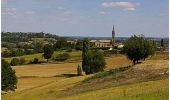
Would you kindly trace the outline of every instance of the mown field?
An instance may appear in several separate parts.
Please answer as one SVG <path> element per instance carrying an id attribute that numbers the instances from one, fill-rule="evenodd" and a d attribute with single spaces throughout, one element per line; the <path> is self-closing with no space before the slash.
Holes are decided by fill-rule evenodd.
<path id="1" fill-rule="evenodd" d="M 168 69 L 168 53 L 167 52 L 163 53 L 157 53 L 153 56 L 144 61 L 140 64 L 138 64 L 124 71 L 118 73 L 114 73 L 104 74 L 109 70 L 116 68 L 124 67 L 132 64 L 124 55 L 120 55 L 109 57 L 111 58 L 106 58 L 107 66 L 106 71 L 100 73 L 82 76 L 75 76 L 76 72 L 76 68 L 78 64 L 81 64 L 81 62 L 66 63 L 56 64 L 45 64 L 29 65 L 15 66 L 12 68 L 16 70 L 17 77 L 19 77 L 18 82 L 18 88 L 15 92 L 2 95 L 2 100 L 167 100 L 169 96 L 168 95 L 168 77 L 167 73 Z"/>

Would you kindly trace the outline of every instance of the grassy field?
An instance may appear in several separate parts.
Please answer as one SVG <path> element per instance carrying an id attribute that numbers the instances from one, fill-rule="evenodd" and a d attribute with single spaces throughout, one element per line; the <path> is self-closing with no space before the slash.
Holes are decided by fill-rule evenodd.
<path id="1" fill-rule="evenodd" d="M 38 58 L 40 60 L 44 60 L 43 53 L 40 53 L 36 54 L 32 54 L 30 55 L 18 56 L 23 58 L 27 61 L 25 62 L 28 62 L 34 59 L 34 58 Z M 75 51 L 71 52 L 68 52 L 71 58 L 77 57 L 81 57 L 81 51 Z M 55 55 L 60 54 L 65 52 L 62 51 L 55 51 L 53 55 Z M 7 61 L 10 62 L 12 58 L 13 58 L 15 57 L 11 57 L 9 58 L 3 58 Z"/>
<path id="2" fill-rule="evenodd" d="M 148 59 L 140 64 L 138 64 L 124 71 L 114 74 L 114 73 L 103 75 L 106 71 L 100 73 L 83 76 L 74 76 L 76 74 L 76 68 L 77 64 L 81 64 L 81 62 L 66 63 L 56 64 L 43 64 L 31 65 L 15 66 L 12 68 L 16 70 L 17 77 L 19 77 L 18 82 L 18 89 L 13 93 L 9 93 L 2 96 L 2 100 L 61 100 L 117 100 L 168 100 L 168 76 L 166 73 L 168 69 L 168 53 L 157 53 L 157 54 Z M 125 66 L 133 64 L 123 55 L 118 55 L 106 59 L 107 65 L 106 70 L 111 70 L 115 68 L 125 67 Z M 97 75 L 100 75 L 100 78 L 95 78 L 90 78 Z M 72 76 L 66 76 L 70 74 L 70 75 L 74 75 Z M 84 80 L 90 79 L 90 80 L 86 81 Z"/>

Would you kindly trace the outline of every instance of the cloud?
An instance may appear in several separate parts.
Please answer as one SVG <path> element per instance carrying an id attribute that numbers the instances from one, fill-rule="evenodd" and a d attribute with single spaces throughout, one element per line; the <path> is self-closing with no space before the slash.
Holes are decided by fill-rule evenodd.
<path id="1" fill-rule="evenodd" d="M 100 15 L 110 15 L 110 12 L 100 11 L 102 12 L 99 12 Z"/>
<path id="2" fill-rule="evenodd" d="M 1 10 L 3 16 L 4 15 L 8 15 L 12 16 L 16 15 L 17 11 L 16 8 L 2 8 L 2 12 Z"/>
<path id="3" fill-rule="evenodd" d="M 125 2 L 103 2 L 101 5 L 102 7 L 107 8 L 111 8 L 116 7 L 120 8 L 124 10 L 131 10 L 131 11 L 136 9 L 140 4 L 139 3 Z"/>

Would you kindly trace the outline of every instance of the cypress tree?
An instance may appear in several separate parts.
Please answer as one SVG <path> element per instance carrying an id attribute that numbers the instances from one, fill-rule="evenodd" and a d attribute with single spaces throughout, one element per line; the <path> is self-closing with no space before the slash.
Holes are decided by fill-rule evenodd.
<path id="1" fill-rule="evenodd" d="M 86 37 L 83 41 L 83 45 L 82 56 L 82 64 L 83 72 L 84 70 L 86 74 L 89 74 L 88 68 L 86 67 L 89 67 L 88 55 L 89 47 L 89 41 Z"/>

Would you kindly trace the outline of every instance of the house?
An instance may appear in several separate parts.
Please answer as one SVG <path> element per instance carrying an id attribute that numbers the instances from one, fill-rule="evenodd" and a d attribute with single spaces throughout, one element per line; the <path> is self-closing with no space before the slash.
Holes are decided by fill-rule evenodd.
<path id="1" fill-rule="evenodd" d="M 110 47 L 111 49 L 112 45 L 112 40 L 92 40 L 89 42 L 93 43 L 96 47 Z M 115 47 L 119 48 L 123 48 L 124 45 L 121 43 L 115 43 Z"/>
<path id="2" fill-rule="evenodd" d="M 93 43 L 96 47 L 112 47 L 112 41 L 110 40 L 92 40 L 89 42 Z"/>

